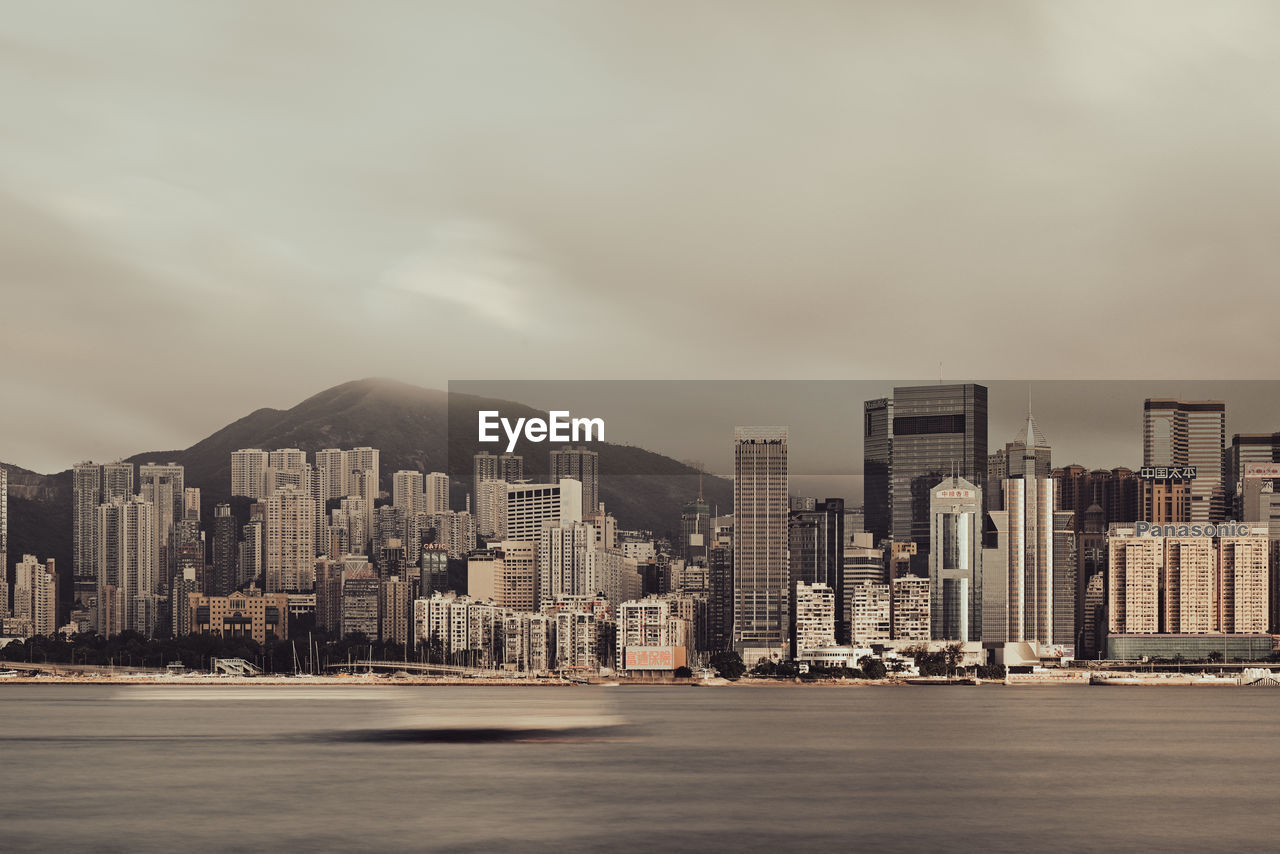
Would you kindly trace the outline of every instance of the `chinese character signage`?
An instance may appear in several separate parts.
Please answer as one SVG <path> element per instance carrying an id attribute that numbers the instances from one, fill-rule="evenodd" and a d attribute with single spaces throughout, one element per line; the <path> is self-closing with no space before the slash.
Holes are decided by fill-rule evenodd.
<path id="1" fill-rule="evenodd" d="M 1196 466 L 1144 466 L 1139 471 L 1140 479 L 1162 481 L 1188 481 L 1196 479 Z"/>
<path id="2" fill-rule="evenodd" d="M 626 647 L 624 651 L 625 662 L 624 669 L 629 670 L 672 670 L 684 665 L 686 656 L 684 647 L 660 646 L 653 647 Z"/>

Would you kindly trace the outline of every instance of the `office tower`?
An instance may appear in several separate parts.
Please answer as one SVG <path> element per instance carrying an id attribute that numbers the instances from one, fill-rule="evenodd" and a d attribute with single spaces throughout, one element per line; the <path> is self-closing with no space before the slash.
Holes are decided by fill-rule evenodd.
<path id="1" fill-rule="evenodd" d="M 709 650 L 718 651 L 733 649 L 734 604 L 733 548 L 730 534 L 726 534 L 723 539 L 718 537 L 708 552 L 709 617 L 708 636 Z"/>
<path id="2" fill-rule="evenodd" d="M 1226 516 L 1226 493 L 1223 474 L 1224 453 L 1226 448 L 1225 405 L 1222 401 L 1189 401 L 1149 398 L 1144 403 L 1143 439 L 1144 443 L 1144 478 L 1153 483 L 1179 482 L 1170 471 L 1167 482 L 1158 470 L 1194 468 L 1194 475 L 1185 479 L 1189 492 L 1186 518 L 1168 520 L 1172 522 L 1221 522 Z"/>
<path id="3" fill-rule="evenodd" d="M 789 638 L 788 493 L 787 429 L 783 427 L 737 427 L 735 433 L 734 521 L 733 526 L 735 600 L 734 646 L 751 665 L 762 657 L 782 656 Z"/>
<path id="4" fill-rule="evenodd" d="M 1040 478 L 1049 477 L 1052 471 L 1051 447 L 1039 429 L 1032 415 L 1028 413 L 1025 424 L 1016 437 L 1003 448 L 988 457 L 986 489 L 988 510 L 1004 510 L 1003 482 L 1006 478 L 1022 475 Z"/>
<path id="5" fill-rule="evenodd" d="M 171 609 L 173 634 L 177 638 L 191 633 L 191 615 L 190 596 L 203 594 L 195 568 L 185 565 L 175 577 L 171 586 Z"/>
<path id="6" fill-rule="evenodd" d="M 264 590 L 269 593 L 290 592 L 310 592 L 314 581 L 314 505 L 309 493 L 288 485 L 275 493 L 266 502 L 264 542 L 265 566 Z"/>
<path id="7" fill-rule="evenodd" d="M 238 553 L 237 525 L 229 504 L 217 504 L 214 509 L 212 540 L 212 557 L 211 570 L 206 579 L 206 589 L 202 592 L 217 596 L 226 596 L 236 588 L 238 581 L 237 569 Z"/>
<path id="8" fill-rule="evenodd" d="M 184 491 L 182 519 L 198 522 L 201 520 L 201 489 L 194 487 L 186 487 Z"/>
<path id="9" fill-rule="evenodd" d="M 892 639 L 891 600 L 890 585 L 886 583 L 859 583 L 846 588 L 851 625 L 851 641 L 854 646 L 865 647 L 873 643 L 883 643 Z"/>
<path id="10" fill-rule="evenodd" d="M 1021 475 L 1007 479 L 1004 485 L 1007 526 L 1008 579 L 1006 588 L 1008 641 L 1048 644 L 1074 644 L 1076 591 L 1075 584 L 1075 547 L 1070 511 L 1055 512 L 1055 481 L 1048 477 L 1036 478 Z"/>
<path id="11" fill-rule="evenodd" d="M 392 477 L 392 505 L 407 514 L 411 514 L 424 504 L 423 493 L 423 473 L 406 469 L 394 473 Z"/>
<path id="12" fill-rule="evenodd" d="M 555 484 L 508 484 L 506 490 L 506 539 L 529 541 L 536 541 L 540 538 L 543 522 L 550 522 L 556 525 L 582 521 L 583 516 L 581 483 L 572 479 L 564 478 Z"/>
<path id="13" fill-rule="evenodd" d="M 256 500 L 262 498 L 263 476 L 269 464 L 269 452 L 259 449 L 241 449 L 231 453 L 231 495 L 248 497 Z"/>
<path id="14" fill-rule="evenodd" d="M 264 572 L 265 536 L 265 522 L 263 518 L 252 519 L 242 527 L 237 569 L 236 588 L 255 582 L 261 584 Z"/>
<path id="15" fill-rule="evenodd" d="M 792 582 L 802 581 L 809 585 L 824 584 L 831 588 L 834 594 L 836 627 L 847 621 L 844 612 L 843 567 L 845 534 L 844 529 L 845 516 L 843 499 L 830 498 L 823 501 L 813 501 L 810 509 L 791 509 L 789 523 L 789 572 Z"/>
<path id="16" fill-rule="evenodd" d="M 76 580 L 94 577 L 96 573 L 96 527 L 97 507 L 102 502 L 102 466 L 89 462 L 83 462 L 74 466 L 73 475 L 73 575 Z M 4 550 L 0 544 L 0 553 Z M 4 474 L 0 473 L 1 480 Z"/>
<path id="17" fill-rule="evenodd" d="M 449 495 L 450 481 L 448 474 L 441 472 L 433 472 L 425 475 L 424 479 L 422 504 L 417 509 L 421 512 L 433 514 L 446 512 L 450 510 L 450 499 Z"/>
<path id="18" fill-rule="evenodd" d="M 891 630 L 894 640 L 907 640 L 928 641 L 931 637 L 930 600 L 930 582 L 928 578 L 912 576 L 902 576 L 891 581 Z"/>
<path id="19" fill-rule="evenodd" d="M 599 454 L 585 447 L 567 446 L 550 452 L 550 481 L 555 484 L 562 478 L 571 478 L 582 483 L 584 513 L 593 514 L 597 512 L 599 504 Z"/>
<path id="20" fill-rule="evenodd" d="M 980 629 L 982 642 L 1003 644 L 1009 640 L 1008 593 L 1010 561 L 1008 547 L 1009 511 L 988 511 L 984 527 L 980 567 L 982 599 Z"/>
<path id="21" fill-rule="evenodd" d="M 948 477 L 932 489 L 930 500 L 932 550 L 929 555 L 932 635 L 935 640 L 980 641 L 982 626 L 982 570 L 983 504 L 982 491 L 974 484 L 960 477 Z"/>
<path id="22" fill-rule="evenodd" d="M 496 529 L 498 522 L 496 509 L 491 506 L 493 493 L 492 489 L 482 490 L 481 486 L 486 481 L 502 481 L 508 483 L 518 483 L 524 479 L 523 462 L 522 456 L 513 454 L 496 455 L 484 452 L 473 455 L 473 511 L 481 527 L 479 532 L 482 537 L 492 537 L 499 533 Z"/>
<path id="23" fill-rule="evenodd" d="M 846 507 L 845 512 L 844 531 L 846 537 L 851 539 L 855 534 L 862 534 L 867 532 L 864 509 L 861 507 Z"/>
<path id="24" fill-rule="evenodd" d="M 900 542 L 916 542 L 918 549 L 911 562 L 913 573 L 923 576 L 928 572 L 930 490 L 944 477 L 954 474 L 971 482 L 979 489 L 984 489 L 987 460 L 987 388 L 976 383 L 895 388 L 890 466 L 893 540 Z"/>
<path id="25" fill-rule="evenodd" d="M 472 552 L 467 558 L 467 595 L 473 598 L 484 600 L 497 600 L 497 590 L 502 572 L 503 554 L 500 549 L 483 549 Z"/>
<path id="26" fill-rule="evenodd" d="M 677 544 L 677 556 L 694 561 L 701 561 L 705 564 L 711 541 L 711 507 L 700 497 L 685 504 L 682 509 L 680 538 Z"/>
<path id="27" fill-rule="evenodd" d="M 419 595 L 427 597 L 436 592 L 442 593 L 448 591 L 448 564 L 449 554 L 445 549 L 437 545 L 428 545 L 422 549 L 420 559 L 421 570 L 420 575 L 420 588 Z"/>
<path id="28" fill-rule="evenodd" d="M 808 584 L 798 580 L 794 585 L 793 598 L 791 658 L 797 658 L 807 651 L 836 646 L 835 634 L 836 616 L 835 591 L 825 583 Z"/>
<path id="29" fill-rule="evenodd" d="M 553 601 L 556 597 L 566 595 L 592 595 L 600 591 L 597 566 L 597 531 L 591 523 L 566 521 L 559 524 L 550 523 L 544 524 L 539 534 L 537 554 L 537 594 L 536 608 Z M 574 482 L 565 479 L 562 484 Z"/>
<path id="30" fill-rule="evenodd" d="M 174 463 L 166 464 L 147 463 L 139 466 L 139 494 L 150 503 L 155 514 L 153 532 L 155 539 L 154 551 L 156 555 L 160 589 L 167 590 L 169 578 L 176 568 L 176 558 L 173 548 L 173 536 L 176 524 L 183 519 L 185 492 L 183 467 Z"/>
<path id="31" fill-rule="evenodd" d="M 891 538 L 893 497 L 890 473 L 893 433 L 893 400 L 888 397 L 864 402 L 864 499 L 863 503 L 865 530 L 873 535 L 876 545 Z"/>
<path id="32" fill-rule="evenodd" d="M 153 505 L 140 496 L 133 496 L 127 499 L 117 497 L 112 502 L 99 506 L 96 526 L 98 545 L 97 575 L 98 587 L 98 632 L 106 637 L 127 630 L 134 630 L 150 636 L 154 627 L 148 620 L 154 614 L 146 603 L 158 587 L 158 563 L 156 554 L 155 513 Z"/>
<path id="33" fill-rule="evenodd" d="M 1224 475 L 1224 481 L 1227 494 L 1227 517 L 1239 521 L 1267 521 L 1258 514 L 1259 495 L 1264 492 L 1275 493 L 1275 487 L 1280 481 L 1280 432 L 1255 434 L 1234 434 L 1227 452 Z M 1252 505 L 1246 510 L 1246 503 Z"/>

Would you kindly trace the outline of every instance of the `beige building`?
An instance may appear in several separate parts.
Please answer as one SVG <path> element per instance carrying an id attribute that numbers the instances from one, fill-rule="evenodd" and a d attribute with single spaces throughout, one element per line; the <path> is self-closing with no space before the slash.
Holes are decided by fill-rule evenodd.
<path id="1" fill-rule="evenodd" d="M 835 593 L 828 585 L 820 583 L 810 585 L 797 581 L 794 590 L 793 642 L 792 657 L 797 657 L 805 651 L 835 646 Z"/>
<path id="2" fill-rule="evenodd" d="M 282 640 L 287 638 L 288 596 L 284 594 L 263 594 L 255 589 L 243 592 L 237 592 L 224 597 L 193 594 L 188 595 L 189 621 L 192 634 L 213 634 L 225 637 L 249 636 L 259 643 L 265 643 L 269 636 Z"/>
<path id="3" fill-rule="evenodd" d="M 1265 525 L 1149 525 L 1141 522 L 1137 525 L 1113 525 L 1109 533 L 1108 631 L 1113 634 L 1152 634 L 1265 633 L 1269 627 L 1269 534 Z"/>
<path id="4" fill-rule="evenodd" d="M 913 640 L 928 641 L 931 637 L 931 620 L 930 583 L 928 578 L 912 576 L 902 576 L 894 579 L 891 584 L 891 629 L 894 640 Z"/>
<path id="5" fill-rule="evenodd" d="M 314 533 L 315 503 L 308 492 L 292 486 L 287 486 L 275 492 L 267 501 L 265 518 L 265 587 L 267 592 L 309 592 L 314 586 Z"/>
<path id="6" fill-rule="evenodd" d="M 856 646 L 865 646 L 869 644 L 889 641 L 892 637 L 891 628 L 890 585 L 886 583 L 863 583 L 846 587 L 846 594 L 849 600 L 846 610 L 851 616 L 851 629 L 852 643 Z"/>

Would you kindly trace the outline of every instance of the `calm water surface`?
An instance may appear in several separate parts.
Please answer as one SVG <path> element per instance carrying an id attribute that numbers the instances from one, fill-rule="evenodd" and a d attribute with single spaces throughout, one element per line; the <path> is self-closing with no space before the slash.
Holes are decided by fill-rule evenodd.
<path id="1" fill-rule="evenodd" d="M 544 851 L 886 851 L 1277 850 L 1280 846 L 1280 689 L 1029 687 L 921 688 L 741 687 L 715 688 L 225 687 L 0 685 L 0 851 L 357 851 L 361 850 Z"/>

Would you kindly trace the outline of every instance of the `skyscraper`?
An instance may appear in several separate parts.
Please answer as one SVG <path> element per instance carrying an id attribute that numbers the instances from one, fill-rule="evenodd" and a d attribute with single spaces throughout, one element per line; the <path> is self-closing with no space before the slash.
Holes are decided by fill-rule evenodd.
<path id="1" fill-rule="evenodd" d="M 392 505 L 407 514 L 415 513 L 423 502 L 423 475 L 420 471 L 408 470 L 402 470 L 394 473 L 392 477 Z"/>
<path id="2" fill-rule="evenodd" d="M 265 524 L 265 590 L 269 593 L 310 591 L 314 582 L 314 506 L 310 494 L 291 485 L 276 491 L 266 503 Z"/>
<path id="3" fill-rule="evenodd" d="M 892 403 L 885 399 L 865 403 L 864 478 L 864 506 L 868 530 L 899 542 L 915 542 L 919 547 L 911 563 L 914 574 L 927 575 L 930 521 L 930 491 L 943 477 L 958 475 L 983 490 L 988 466 L 987 439 L 987 387 L 969 383 L 895 388 Z M 879 514 L 888 507 L 887 527 Z"/>
<path id="4" fill-rule="evenodd" d="M 864 508 L 865 530 L 873 535 L 876 546 L 890 538 L 892 525 L 892 497 L 890 476 L 893 418 L 893 401 L 887 397 L 864 402 Z"/>
<path id="5" fill-rule="evenodd" d="M 269 463 L 269 453 L 261 449 L 241 449 L 231 453 L 231 495 L 257 499 L 262 497 L 263 474 Z"/>
<path id="6" fill-rule="evenodd" d="M 167 590 L 169 580 L 176 568 L 176 555 L 174 549 L 173 536 L 177 523 L 183 519 L 185 492 L 183 467 L 174 463 L 166 464 L 147 463 L 139 466 L 139 488 L 141 497 L 151 504 L 154 515 L 153 535 L 155 539 L 154 552 L 156 556 L 160 589 Z"/>
<path id="7" fill-rule="evenodd" d="M 788 494 L 789 490 L 787 449 L 788 433 L 786 427 L 737 427 L 735 432 L 734 521 L 734 645 L 749 665 L 760 658 L 784 655 L 789 636 Z"/>
<path id="8" fill-rule="evenodd" d="M 1180 481 L 1187 483 L 1188 501 L 1186 518 L 1164 519 L 1159 521 L 1203 523 L 1224 521 L 1226 514 L 1226 490 L 1224 486 L 1223 467 L 1226 444 L 1225 403 L 1221 401 L 1189 401 L 1149 398 L 1144 403 L 1143 445 L 1144 449 L 1144 480 L 1157 485 L 1179 483 L 1170 471 L 1166 479 L 1161 477 L 1161 470 L 1194 468 L 1194 476 Z"/>
<path id="9" fill-rule="evenodd" d="M 449 494 L 450 482 L 448 474 L 443 472 L 434 472 L 424 475 L 423 503 L 418 511 L 430 514 L 443 513 L 450 510 L 450 498 Z"/>
<path id="10" fill-rule="evenodd" d="M 931 490 L 931 538 L 934 546 L 930 553 L 931 632 L 935 640 L 980 641 L 982 628 L 982 576 L 983 502 L 981 489 L 963 478 L 953 477 L 944 480 Z"/>
<path id="11" fill-rule="evenodd" d="M 837 632 L 847 618 L 844 613 L 843 566 L 845 536 L 844 531 L 844 499 L 830 498 L 823 501 L 814 501 L 812 509 L 790 511 L 789 530 L 789 572 L 791 583 L 803 582 L 808 585 L 823 584 L 832 588 Z"/>
<path id="12" fill-rule="evenodd" d="M 156 540 L 154 533 L 155 513 L 151 504 L 139 495 L 127 498 L 117 497 L 111 503 L 99 505 L 97 522 L 98 630 L 100 634 L 111 636 L 129 628 L 150 636 L 153 630 L 154 609 L 151 603 L 158 587 L 158 565 L 155 552 Z"/>
<path id="13" fill-rule="evenodd" d="M 489 481 L 503 481 L 507 483 L 517 483 L 523 480 L 523 459 L 521 455 L 509 454 L 496 455 L 485 452 L 474 454 L 473 467 L 472 511 L 480 528 L 479 532 L 482 537 L 489 537 L 499 533 L 508 534 L 497 530 L 497 510 L 492 506 L 493 496 L 493 489 L 482 489 L 482 483 Z"/>
<path id="14" fill-rule="evenodd" d="M 1020 475 L 1006 480 L 1004 486 L 1007 521 L 1007 613 L 1008 641 L 1069 645 L 1074 643 L 1076 594 L 1074 541 L 1071 512 L 1055 512 L 1054 479 Z"/>
<path id="15" fill-rule="evenodd" d="M 553 449 L 550 453 L 550 480 L 554 483 L 566 477 L 582 482 L 584 515 L 594 514 L 598 511 L 599 495 L 599 454 L 585 447 L 566 446 L 560 449 Z"/>
<path id="16" fill-rule="evenodd" d="M 214 596 L 227 596 L 237 587 L 238 540 L 236 519 L 232 516 L 230 504 L 218 504 L 214 510 L 212 545 L 212 560 L 211 571 L 206 581 L 206 589 L 202 592 Z"/>
<path id="17" fill-rule="evenodd" d="M 102 466 L 90 462 L 82 462 L 73 467 L 73 577 L 78 580 L 94 576 L 96 569 L 96 529 L 97 507 L 102 501 Z"/>
<path id="18" fill-rule="evenodd" d="M 1039 478 L 1048 477 L 1052 472 L 1051 447 L 1039 429 L 1032 415 L 1028 413 L 1025 424 L 1016 437 L 1002 449 L 989 456 L 986 485 L 988 510 L 1003 510 L 1003 481 L 1007 478 L 1019 475 L 1026 475 Z"/>

